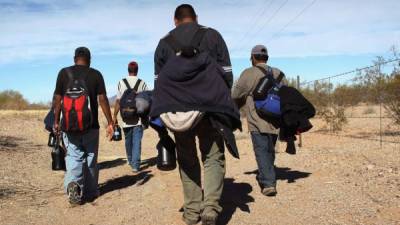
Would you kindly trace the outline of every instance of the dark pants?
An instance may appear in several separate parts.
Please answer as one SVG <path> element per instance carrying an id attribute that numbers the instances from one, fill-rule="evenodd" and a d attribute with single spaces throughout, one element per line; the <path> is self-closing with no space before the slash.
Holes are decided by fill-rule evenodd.
<path id="1" fill-rule="evenodd" d="M 208 119 L 203 118 L 195 128 L 185 132 L 176 132 L 175 136 L 180 174 L 183 187 L 184 201 L 184 218 L 196 222 L 200 215 L 201 210 L 214 210 L 221 213 L 222 209 L 219 203 L 222 192 L 225 173 L 225 168 L 224 145 L 222 137 L 211 125 Z M 202 192 L 200 163 L 197 156 L 196 143 L 196 136 L 198 137 L 201 156 L 204 168 L 204 197 Z"/>
<path id="2" fill-rule="evenodd" d="M 258 167 L 258 171 L 257 180 L 259 184 L 262 188 L 267 187 L 276 187 L 276 177 L 274 164 L 275 158 L 275 146 L 277 139 L 277 135 L 273 134 L 269 134 L 256 132 L 251 132 L 251 136 L 256 159 Z"/>

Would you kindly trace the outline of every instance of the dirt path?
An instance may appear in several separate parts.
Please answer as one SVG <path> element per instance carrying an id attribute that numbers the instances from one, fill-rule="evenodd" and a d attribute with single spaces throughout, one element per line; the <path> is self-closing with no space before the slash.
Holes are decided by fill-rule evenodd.
<path id="1" fill-rule="evenodd" d="M 238 143 L 242 159 L 236 160 L 227 155 L 227 172 L 222 202 L 224 209 L 221 218 L 220 224 L 400 224 L 400 145 L 385 144 L 382 150 L 376 142 L 333 137 L 315 133 L 304 136 L 305 145 L 296 156 L 290 156 L 283 152 L 284 144 L 280 144 L 277 155 L 278 195 L 272 198 L 262 196 L 255 180 L 256 165 L 251 144 L 247 134 L 238 134 Z M 158 171 L 154 164 L 156 153 L 154 149 L 157 139 L 151 130 L 146 131 L 142 149 L 143 166 L 148 167 L 139 174 L 133 175 L 126 164 L 123 142 L 109 143 L 104 140 L 104 133 L 102 129 L 99 159 L 100 163 L 100 187 L 102 195 L 94 202 L 78 207 L 70 207 L 62 191 L 63 172 L 50 171 L 50 150 L 47 146 L 47 133 L 43 130 L 42 119 L 46 112 L 28 112 L 22 113 L 0 112 L 0 224 L 86 224 L 102 224 L 106 225 L 123 224 L 182 224 L 179 210 L 182 205 L 181 185 L 177 171 L 167 172 Z"/>

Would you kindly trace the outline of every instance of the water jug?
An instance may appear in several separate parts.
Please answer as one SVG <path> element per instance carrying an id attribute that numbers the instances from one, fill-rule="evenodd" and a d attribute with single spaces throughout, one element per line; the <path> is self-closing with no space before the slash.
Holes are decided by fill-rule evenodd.
<path id="1" fill-rule="evenodd" d="M 48 146 L 51 147 L 55 147 L 56 143 L 56 137 L 54 133 L 52 132 L 50 132 L 49 135 L 48 142 Z"/>
<path id="2" fill-rule="evenodd" d="M 57 139 L 55 145 L 54 145 L 51 153 L 52 161 L 52 170 L 56 170 L 54 171 L 61 170 L 66 170 L 65 158 L 65 154 L 60 143 L 59 138 L 55 138 Z"/>
<path id="3" fill-rule="evenodd" d="M 114 132 L 112 138 L 113 141 L 118 141 L 122 140 L 121 127 L 119 125 L 115 125 L 114 130 Z"/>
<path id="4" fill-rule="evenodd" d="M 173 140 L 168 136 L 161 138 L 156 147 L 158 151 L 157 166 L 158 169 L 163 171 L 167 171 L 174 170 L 176 167 L 176 157 L 175 144 Z"/>

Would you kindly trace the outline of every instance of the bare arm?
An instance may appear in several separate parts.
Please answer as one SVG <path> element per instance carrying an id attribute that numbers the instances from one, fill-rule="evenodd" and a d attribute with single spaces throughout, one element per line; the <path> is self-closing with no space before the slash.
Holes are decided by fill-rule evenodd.
<path id="1" fill-rule="evenodd" d="M 108 123 L 108 125 L 112 124 L 112 119 L 110 107 L 108 99 L 106 95 L 104 94 L 100 94 L 102 95 L 98 95 L 99 101 L 99 103 L 106 118 Z"/>
<path id="2" fill-rule="evenodd" d="M 114 124 L 118 124 L 117 117 L 120 110 L 120 100 L 118 99 L 116 99 L 114 107 L 114 111 L 113 120 Z"/>
<path id="3" fill-rule="evenodd" d="M 62 96 L 57 94 L 53 96 L 53 105 L 55 120 L 54 118 L 54 123 L 53 127 L 56 134 L 59 134 L 59 130 L 60 130 L 59 126 L 60 120 L 61 108 L 61 104 Z"/>
<path id="4" fill-rule="evenodd" d="M 106 95 L 107 94 L 100 94 L 99 96 L 98 94 L 99 102 L 99 103 L 106 118 L 108 123 L 107 130 L 107 137 L 109 137 L 109 141 L 110 139 L 111 141 L 114 130 L 114 124 L 112 119 L 111 112 L 108 99 Z"/>

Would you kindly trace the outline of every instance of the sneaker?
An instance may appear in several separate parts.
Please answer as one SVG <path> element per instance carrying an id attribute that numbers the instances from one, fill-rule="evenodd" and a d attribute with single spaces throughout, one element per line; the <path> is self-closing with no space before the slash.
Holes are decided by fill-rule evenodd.
<path id="1" fill-rule="evenodd" d="M 82 194 L 80 186 L 75 182 L 70 182 L 67 187 L 67 190 L 69 202 L 72 205 L 81 205 L 82 203 Z"/>
<path id="2" fill-rule="evenodd" d="M 214 210 L 204 210 L 201 216 L 202 225 L 216 225 L 217 219 L 218 217 L 218 213 Z"/>
<path id="3" fill-rule="evenodd" d="M 277 193 L 277 191 L 275 187 L 266 187 L 262 189 L 262 194 L 266 196 L 275 196 Z"/>
<path id="4" fill-rule="evenodd" d="M 132 171 L 135 175 L 136 174 L 140 172 L 140 169 L 136 168 L 133 168 Z"/>

